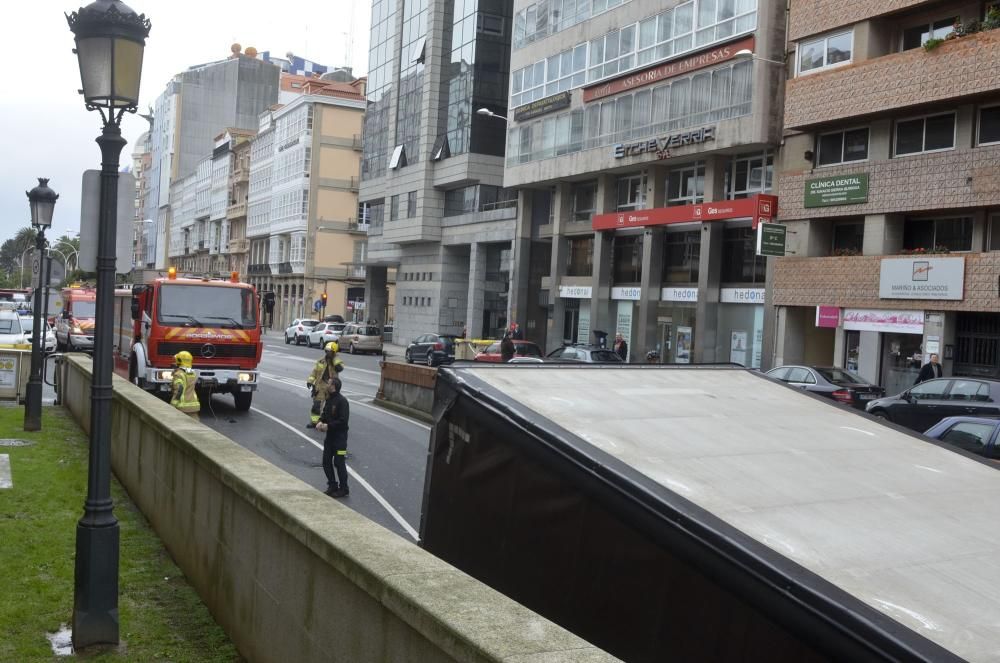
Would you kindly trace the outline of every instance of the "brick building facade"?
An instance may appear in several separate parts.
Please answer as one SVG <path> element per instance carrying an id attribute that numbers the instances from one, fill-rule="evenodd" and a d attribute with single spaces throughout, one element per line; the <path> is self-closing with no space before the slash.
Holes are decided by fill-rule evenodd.
<path id="1" fill-rule="evenodd" d="M 982 22 L 993 3 L 944 1 L 855 1 L 818 11 L 819 0 L 792 0 L 790 7 L 784 143 L 778 164 L 779 217 L 790 232 L 788 247 L 794 256 L 774 260 L 770 266 L 766 340 L 774 365 L 802 363 L 843 366 L 896 394 L 912 384 L 921 364 L 938 352 L 947 374 L 1000 376 L 1000 253 L 1000 188 L 1000 29 L 967 34 L 955 28 Z"/>

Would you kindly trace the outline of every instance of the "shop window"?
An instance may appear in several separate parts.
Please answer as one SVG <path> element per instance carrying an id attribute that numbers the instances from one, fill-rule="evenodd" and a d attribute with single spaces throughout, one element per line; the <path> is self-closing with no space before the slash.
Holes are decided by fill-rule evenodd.
<path id="1" fill-rule="evenodd" d="M 642 252 L 643 234 L 619 235 L 614 236 L 613 255 L 613 282 L 617 284 L 622 283 L 640 283 L 642 271 Z"/>
<path id="2" fill-rule="evenodd" d="M 704 196 L 705 165 L 702 161 L 692 165 L 670 170 L 667 177 L 667 206 L 696 204 L 703 202 Z"/>
<path id="3" fill-rule="evenodd" d="M 895 156 L 954 149 L 956 137 L 956 116 L 954 112 L 899 121 L 896 123 L 895 140 Z"/>
<path id="4" fill-rule="evenodd" d="M 645 176 L 641 174 L 618 177 L 617 186 L 617 211 L 629 211 L 643 209 L 645 202 Z"/>
<path id="5" fill-rule="evenodd" d="M 667 232 L 665 235 L 664 264 L 662 280 L 666 283 L 697 283 L 699 274 L 700 244 L 701 233 L 699 229 L 694 231 Z"/>
<path id="6" fill-rule="evenodd" d="M 838 223 L 833 226 L 832 251 L 832 255 L 857 255 L 861 253 L 863 247 L 864 225 L 863 221 L 854 222 Z"/>
<path id="7" fill-rule="evenodd" d="M 728 227 L 723 230 L 722 262 L 721 281 L 728 283 L 764 283 L 766 263 L 764 257 L 756 255 L 756 231 L 747 225 L 739 227 Z"/>
<path id="8" fill-rule="evenodd" d="M 797 68 L 799 74 L 809 73 L 833 67 L 850 63 L 852 59 L 853 45 L 853 30 L 850 30 L 799 43 L 797 50 Z"/>
<path id="9" fill-rule="evenodd" d="M 817 146 L 817 165 L 826 166 L 849 162 L 864 161 L 868 158 L 869 128 L 859 128 L 820 135 Z"/>
<path id="10" fill-rule="evenodd" d="M 927 23 L 924 23 L 904 29 L 902 39 L 902 50 L 904 51 L 922 47 L 929 39 L 943 39 L 953 32 L 955 24 L 959 20 L 958 17 L 950 17 Z"/>
<path id="11" fill-rule="evenodd" d="M 592 216 L 596 211 L 597 187 L 597 181 L 591 181 L 573 185 L 572 196 L 573 194 L 573 220 L 579 222 L 589 222 Z"/>
<path id="12" fill-rule="evenodd" d="M 980 109 L 979 114 L 978 133 L 977 144 L 983 145 L 1000 143 L 1000 106 L 992 106 Z"/>
<path id="13" fill-rule="evenodd" d="M 996 251 L 1000 250 L 1000 214 L 990 216 L 989 229 L 989 251 Z"/>
<path id="14" fill-rule="evenodd" d="M 738 155 L 727 165 L 726 178 L 727 199 L 740 199 L 749 197 L 755 194 L 771 191 L 773 180 L 773 154 L 768 150 L 767 152 L 744 155 Z"/>
<path id="15" fill-rule="evenodd" d="M 594 238 L 590 236 L 588 237 L 572 237 L 567 240 L 568 250 L 566 276 L 591 276 L 592 272 Z"/>
<path id="16" fill-rule="evenodd" d="M 966 251 L 972 251 L 973 220 L 968 217 L 939 219 L 906 219 L 904 224 L 903 247 L 905 251 L 915 251 L 920 250 L 929 252 Z"/>

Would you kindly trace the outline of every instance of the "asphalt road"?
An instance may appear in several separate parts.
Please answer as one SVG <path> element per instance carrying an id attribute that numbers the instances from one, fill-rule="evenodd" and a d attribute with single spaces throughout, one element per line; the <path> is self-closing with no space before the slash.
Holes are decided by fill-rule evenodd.
<path id="1" fill-rule="evenodd" d="M 379 357 L 342 354 L 346 368 L 340 375 L 351 406 L 347 465 L 351 474 L 350 495 L 340 501 L 374 521 L 411 540 L 417 539 L 430 427 L 426 424 L 392 413 L 372 404 L 379 382 Z M 231 395 L 216 395 L 202 408 L 201 421 L 278 467 L 320 490 L 326 490 L 326 480 L 321 466 L 323 434 L 304 426 L 309 422 L 310 395 L 305 382 L 321 351 L 303 346 L 285 345 L 279 332 L 266 338 L 260 370 L 261 382 L 249 412 L 237 412 Z"/>

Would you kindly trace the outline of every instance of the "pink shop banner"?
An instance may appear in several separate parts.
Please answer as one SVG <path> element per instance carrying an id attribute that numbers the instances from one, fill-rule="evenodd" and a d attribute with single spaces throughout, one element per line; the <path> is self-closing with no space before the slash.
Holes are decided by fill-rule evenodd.
<path id="1" fill-rule="evenodd" d="M 847 330 L 869 331 L 922 334 L 924 327 L 924 311 L 883 310 L 853 309 L 845 309 L 843 319 L 843 327 Z"/>
<path id="2" fill-rule="evenodd" d="M 816 306 L 816 327 L 825 328 L 836 328 L 840 323 L 840 308 L 832 306 Z"/>

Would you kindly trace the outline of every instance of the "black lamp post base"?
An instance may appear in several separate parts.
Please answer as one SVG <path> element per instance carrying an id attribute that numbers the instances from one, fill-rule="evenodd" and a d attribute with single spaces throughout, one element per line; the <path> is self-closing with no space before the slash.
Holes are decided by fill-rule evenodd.
<path id="1" fill-rule="evenodd" d="M 94 527 L 78 523 L 77 528 L 75 570 L 75 598 L 72 629 L 72 641 L 75 650 L 80 650 L 95 644 L 119 644 L 118 580 L 119 558 L 119 526 L 116 522 L 111 526 Z"/>
<path id="2" fill-rule="evenodd" d="M 41 412 L 42 390 L 42 384 L 29 380 L 26 386 L 25 399 L 25 410 L 23 428 L 26 431 L 37 431 L 41 430 Z"/>

